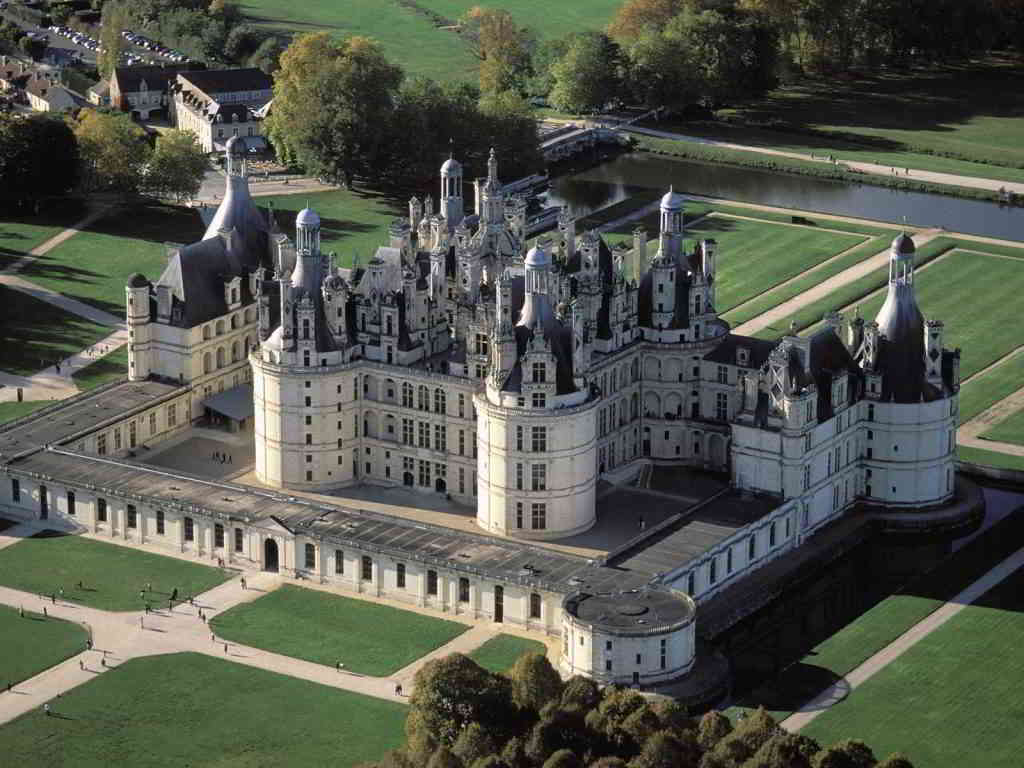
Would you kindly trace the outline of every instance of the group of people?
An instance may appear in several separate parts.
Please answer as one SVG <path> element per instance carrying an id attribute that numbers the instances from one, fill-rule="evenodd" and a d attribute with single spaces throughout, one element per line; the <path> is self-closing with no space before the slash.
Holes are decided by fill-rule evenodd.
<path id="1" fill-rule="evenodd" d="M 232 464 L 232 456 L 231 454 L 219 451 L 214 451 L 212 454 L 213 461 L 218 461 L 222 464 Z"/>

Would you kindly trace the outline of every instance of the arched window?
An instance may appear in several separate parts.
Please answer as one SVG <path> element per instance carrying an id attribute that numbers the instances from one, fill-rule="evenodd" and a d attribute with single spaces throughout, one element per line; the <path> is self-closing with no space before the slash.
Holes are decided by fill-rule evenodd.
<path id="1" fill-rule="evenodd" d="M 216 335 L 222 335 L 225 331 L 225 326 L 223 320 L 218 320 L 216 323 Z"/>
<path id="2" fill-rule="evenodd" d="M 239 350 L 240 352 L 239 344 L 237 340 L 232 342 L 231 353 L 231 358 L 232 362 L 237 362 L 239 359 Z"/>
<path id="3" fill-rule="evenodd" d="M 434 409 L 435 413 L 446 414 L 446 396 L 445 391 L 441 388 L 436 388 L 434 395 Z"/>
<path id="4" fill-rule="evenodd" d="M 402 384 L 402 403 L 403 407 L 413 407 L 413 386 L 407 382 Z"/>
<path id="5" fill-rule="evenodd" d="M 541 617 L 542 603 L 541 596 L 537 593 L 531 593 L 530 597 L 529 618 L 534 619 L 540 619 Z"/>
<path id="6" fill-rule="evenodd" d="M 237 314 L 233 314 L 230 319 L 231 329 L 237 329 L 239 324 L 239 319 Z M 236 288 L 233 293 L 237 292 Z"/>
<path id="7" fill-rule="evenodd" d="M 203 373 L 210 373 L 212 369 L 212 356 L 210 352 L 205 352 L 203 356 Z"/>
<path id="8" fill-rule="evenodd" d="M 223 367 L 225 364 L 225 351 L 223 347 L 219 347 L 216 352 L 216 365 L 218 369 Z"/>
<path id="9" fill-rule="evenodd" d="M 417 393 L 417 406 L 418 410 L 425 411 L 429 411 L 429 389 L 424 385 L 419 385 Z"/>

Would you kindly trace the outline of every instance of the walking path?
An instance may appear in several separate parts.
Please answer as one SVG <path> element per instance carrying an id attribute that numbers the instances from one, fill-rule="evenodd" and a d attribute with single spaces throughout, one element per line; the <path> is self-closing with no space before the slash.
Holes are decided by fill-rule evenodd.
<path id="1" fill-rule="evenodd" d="M 1016 456 L 1024 456 L 1024 445 L 983 439 L 982 434 L 1024 408 L 1024 386 L 998 401 L 987 409 L 959 427 L 957 433 L 957 442 L 961 445 L 1004 453 Z"/>
<path id="2" fill-rule="evenodd" d="M 8 266 L 3 272 L 10 273 L 16 273 L 40 256 L 45 254 L 79 232 L 85 229 L 92 223 L 107 213 L 111 206 L 100 206 L 90 211 L 79 221 L 42 243 Z"/>
<path id="3" fill-rule="evenodd" d="M 1024 183 L 914 169 L 897 169 L 899 173 L 893 174 L 893 166 L 866 162 L 843 160 L 838 164 L 848 169 L 870 174 L 941 184 L 975 188 L 996 191 L 1003 189 L 1020 194 L 1024 192 Z M 747 145 L 630 125 L 622 126 L 621 130 L 659 138 L 675 140 L 737 150 L 833 165 L 832 161 L 825 157 L 752 145 Z"/>
<path id="4" fill-rule="evenodd" d="M 890 250 L 886 249 L 825 280 L 812 288 L 774 307 L 733 329 L 735 333 L 743 335 L 752 335 L 767 327 L 784 320 L 793 313 L 826 296 L 849 283 L 865 276 L 878 269 L 888 265 Z M 913 239 L 918 248 L 940 234 L 939 230 L 932 229 L 915 234 Z"/>
<path id="5" fill-rule="evenodd" d="M 790 732 L 798 731 L 812 721 L 819 715 L 872 677 L 918 642 L 948 621 L 992 588 L 1004 580 L 1024 565 L 1024 547 L 1004 560 L 924 619 L 913 626 L 884 648 L 873 655 L 843 678 L 827 688 L 779 724 Z"/>

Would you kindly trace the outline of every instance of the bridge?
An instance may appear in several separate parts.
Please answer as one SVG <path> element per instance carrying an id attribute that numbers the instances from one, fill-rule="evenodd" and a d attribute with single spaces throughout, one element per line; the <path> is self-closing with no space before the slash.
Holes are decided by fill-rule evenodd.
<path id="1" fill-rule="evenodd" d="M 629 140 L 619 134 L 616 127 L 607 127 L 599 124 L 593 125 L 585 124 L 560 124 L 556 127 L 541 133 L 541 147 L 544 159 L 548 163 L 554 162 L 593 148 L 597 144 L 603 143 L 626 144 Z"/>

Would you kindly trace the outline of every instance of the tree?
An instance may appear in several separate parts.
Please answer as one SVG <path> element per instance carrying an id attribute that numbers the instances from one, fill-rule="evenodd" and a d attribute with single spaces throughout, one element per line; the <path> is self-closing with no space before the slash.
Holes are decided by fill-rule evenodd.
<path id="1" fill-rule="evenodd" d="M 713 749 L 714 754 L 728 762 L 739 764 L 753 756 L 757 751 L 778 729 L 776 721 L 761 707 L 741 721 L 733 731 L 721 739 Z"/>
<path id="2" fill-rule="evenodd" d="M 110 78 L 119 62 L 123 46 L 123 32 L 127 26 L 128 12 L 126 6 L 116 0 L 104 4 L 102 9 L 100 39 L 101 50 L 98 55 L 97 66 L 101 78 Z"/>
<path id="3" fill-rule="evenodd" d="M 711 710 L 702 716 L 698 726 L 697 739 L 700 746 L 706 751 L 710 751 L 725 737 L 733 730 L 731 722 L 727 717 L 717 710 Z"/>
<path id="4" fill-rule="evenodd" d="M 526 82 L 526 90 L 528 95 L 536 97 L 547 97 L 554 85 L 554 78 L 551 70 L 555 62 L 562 58 L 568 49 L 571 36 L 565 38 L 546 40 L 536 45 L 532 58 L 532 77 Z"/>
<path id="5" fill-rule="evenodd" d="M 498 749 L 496 743 L 480 725 L 474 722 L 465 727 L 457 737 L 451 750 L 453 754 L 459 758 L 463 765 L 470 766 L 477 760 L 494 754 Z"/>
<path id="6" fill-rule="evenodd" d="M 600 109 L 619 96 L 621 85 L 621 54 L 618 44 L 607 36 L 596 32 L 585 32 L 576 35 L 570 43 L 564 56 L 552 65 L 551 72 L 554 83 L 549 96 L 550 103 L 558 109 L 575 113 L 588 112 Z"/>
<path id="7" fill-rule="evenodd" d="M 696 768 L 696 763 L 684 761 L 683 751 L 676 737 L 665 731 L 659 731 L 642 743 L 639 754 L 628 763 L 629 768 Z"/>
<path id="8" fill-rule="evenodd" d="M 620 758 L 616 756 L 606 756 L 600 758 L 591 764 L 588 768 L 627 768 L 627 764 Z"/>
<path id="9" fill-rule="evenodd" d="M 430 661 L 417 671 L 414 681 L 414 691 L 409 701 L 410 707 L 422 721 L 423 726 L 443 746 L 452 745 L 464 727 L 474 722 L 478 723 L 496 740 L 501 741 L 510 728 L 508 713 L 510 698 L 510 686 L 507 679 L 483 669 L 468 657 L 458 653 Z"/>
<path id="10" fill-rule="evenodd" d="M 248 62 L 249 66 L 258 68 L 267 74 L 272 74 L 278 69 L 280 57 L 285 49 L 285 45 L 281 40 L 276 37 L 268 37 L 262 41 L 256 50 L 249 58 Z"/>
<path id="11" fill-rule="evenodd" d="M 585 712 L 590 710 L 597 706 L 601 698 L 601 693 L 596 683 L 591 679 L 579 675 L 575 675 L 565 683 L 562 691 L 561 702 L 563 708 L 576 708 Z"/>
<path id="12" fill-rule="evenodd" d="M 482 92 L 498 92 L 508 90 L 525 91 L 526 80 L 531 74 L 531 52 L 535 45 L 532 33 L 528 28 L 519 26 L 508 11 L 474 6 L 460 20 L 460 31 L 464 39 L 470 41 L 480 62 L 480 88 Z"/>
<path id="13" fill-rule="evenodd" d="M 492 754 L 479 759 L 472 764 L 471 768 L 511 768 L 498 756 Z"/>
<path id="14" fill-rule="evenodd" d="M 426 764 L 426 768 L 464 768 L 461 762 L 446 746 L 440 746 L 434 753 Z"/>
<path id="15" fill-rule="evenodd" d="M 326 32 L 299 36 L 282 55 L 274 86 L 274 108 L 268 120 L 268 135 L 282 156 L 296 159 L 310 172 L 352 185 L 355 175 L 369 174 L 377 169 L 383 147 L 383 128 L 392 116 L 395 94 L 402 80 L 402 71 L 387 61 L 377 43 L 363 37 L 351 37 L 336 44 Z"/>
<path id="16" fill-rule="evenodd" d="M 145 133 L 126 113 L 104 113 L 94 110 L 83 110 L 73 129 L 79 146 L 84 187 L 91 191 L 113 191 L 127 197 L 137 193 L 143 181 L 143 171 L 151 152 Z"/>
<path id="17" fill-rule="evenodd" d="M 878 764 L 876 768 L 913 768 L 911 761 L 904 755 L 900 753 L 894 753 Z"/>
<path id="18" fill-rule="evenodd" d="M 660 722 L 662 729 L 671 731 L 677 735 L 685 731 L 694 731 L 696 724 L 688 714 L 686 708 L 675 699 L 666 696 L 653 699 L 649 701 L 649 706 Z"/>
<path id="19" fill-rule="evenodd" d="M 69 125 L 62 119 L 46 114 L 34 114 L 27 117 L 0 112 L 0 177 L 5 181 L 0 186 L 0 200 L 4 205 L 36 202 L 47 197 L 64 195 L 74 187 L 78 179 L 79 165 L 79 150 L 76 138 Z"/>
<path id="20" fill-rule="evenodd" d="M 41 60 L 45 52 L 47 46 L 45 41 L 24 36 L 18 40 L 18 45 L 24 54 L 35 61 Z"/>
<path id="21" fill-rule="evenodd" d="M 810 768 L 812 755 L 818 751 L 818 745 L 809 738 L 786 732 L 780 729 L 761 745 L 751 758 L 744 762 L 742 768 Z"/>
<path id="22" fill-rule="evenodd" d="M 549 702 L 557 700 L 562 693 L 562 681 L 545 655 L 538 653 L 531 653 L 520 656 L 511 670 L 512 697 L 516 705 L 524 709 L 539 711 Z"/>
<path id="23" fill-rule="evenodd" d="M 207 157 L 191 132 L 170 130 L 160 136 L 146 169 L 144 189 L 146 193 L 154 197 L 165 199 L 169 198 L 181 202 L 195 197 L 199 190 L 205 173 L 209 168 Z"/>
<path id="24" fill-rule="evenodd" d="M 576 754 L 568 749 L 562 749 L 553 753 L 543 764 L 543 768 L 583 768 Z"/>
<path id="25" fill-rule="evenodd" d="M 817 753 L 813 761 L 814 768 L 874 768 L 876 761 L 871 749 L 862 741 L 849 739 L 839 742 Z"/>
<path id="26" fill-rule="evenodd" d="M 636 37 L 646 30 L 657 29 L 662 27 L 682 10 L 684 0 L 626 0 L 619 9 L 608 27 L 608 33 L 613 37 L 620 40 L 628 40 Z"/>

